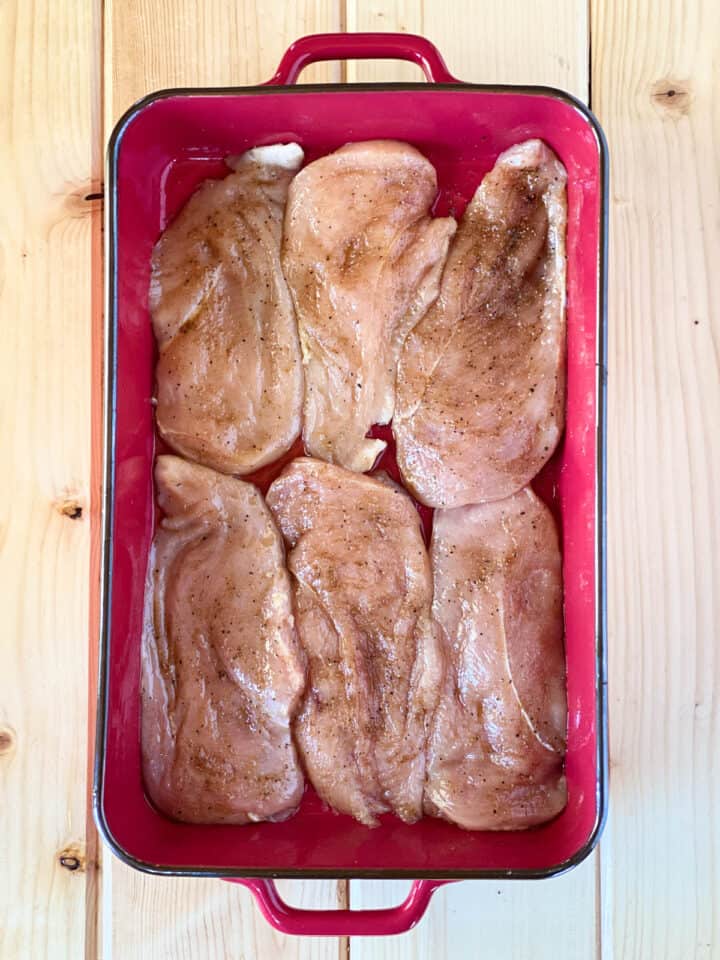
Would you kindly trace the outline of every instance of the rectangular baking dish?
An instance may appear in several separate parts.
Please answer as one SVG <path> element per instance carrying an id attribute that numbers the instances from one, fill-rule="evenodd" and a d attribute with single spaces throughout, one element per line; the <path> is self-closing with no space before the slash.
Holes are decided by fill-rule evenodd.
<path id="1" fill-rule="evenodd" d="M 249 88 L 167 90 L 148 96 L 129 110 L 115 128 L 109 144 L 107 191 L 107 296 L 105 390 L 105 488 L 99 690 L 94 802 L 97 822 L 107 843 L 125 863 L 153 873 L 242 879 L 254 891 L 268 920 L 284 932 L 337 934 L 398 932 L 418 921 L 438 881 L 467 878 L 542 878 L 580 863 L 597 841 L 605 814 L 607 779 L 605 680 L 605 325 L 607 154 L 602 130 L 587 109 L 568 94 L 548 88 L 461 84 L 450 75 L 437 49 L 422 37 L 387 34 L 340 34 L 306 37 L 291 46 L 270 83 Z M 201 179 L 222 175 L 224 157 L 264 143 L 298 141 L 309 161 L 355 139 L 394 138 L 417 146 L 437 168 L 440 192 L 435 213 L 459 215 L 484 174 L 503 149 L 530 137 L 543 138 L 556 152 L 568 170 L 567 426 L 561 446 L 534 485 L 556 512 L 563 542 L 568 700 L 567 809 L 551 823 L 525 832 L 471 833 L 430 817 L 411 827 L 388 815 L 375 830 L 330 812 L 309 788 L 297 815 L 282 823 L 239 827 L 180 824 L 164 817 L 147 801 L 142 782 L 139 737 L 140 646 L 146 561 L 154 524 L 152 470 L 155 447 L 152 404 L 155 350 L 147 304 L 152 244 Z M 385 911 L 300 911 L 282 904 L 270 877 L 419 877 L 404 905 Z M 292 86 L 302 68 L 312 61 L 361 57 L 402 58 L 422 65 L 428 84 Z"/>

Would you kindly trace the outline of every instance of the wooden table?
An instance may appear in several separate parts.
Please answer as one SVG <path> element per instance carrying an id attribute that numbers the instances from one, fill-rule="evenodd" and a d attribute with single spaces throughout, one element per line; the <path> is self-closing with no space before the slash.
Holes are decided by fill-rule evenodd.
<path id="1" fill-rule="evenodd" d="M 0 675 L 0 904 L 0 958 L 18 958 L 316 958 L 425 958 L 679 960 L 720 957 L 720 355 L 720 89 L 720 6 L 716 0 L 370 0 L 300 0 L 290 3 L 243 0 L 5 0 L 0 6 L 0 191 L 0 286 L 2 290 L 0 564 L 3 669 Z M 599 852 L 565 878 L 533 883 L 463 883 L 439 892 L 417 931 L 388 941 L 289 940 L 269 930 L 245 890 L 216 881 L 156 879 L 135 873 L 101 850 L 88 807 L 88 757 L 93 708 L 86 696 L 97 672 L 94 627 L 97 610 L 99 475 L 91 469 L 91 449 L 99 444 L 98 392 L 101 349 L 103 149 L 112 124 L 132 101 L 159 86 L 250 84 L 270 77 L 284 48 L 301 34 L 344 29 L 404 30 L 425 34 L 439 45 L 455 75 L 466 80 L 555 84 L 590 102 L 607 132 L 611 151 L 609 567 L 612 812 Z M 284 883 L 285 895 L 302 904 L 387 904 L 402 897 L 403 882 Z M 306 80 L 385 80 L 419 76 L 417 68 L 390 63 L 317 65 L 302 76 Z"/>

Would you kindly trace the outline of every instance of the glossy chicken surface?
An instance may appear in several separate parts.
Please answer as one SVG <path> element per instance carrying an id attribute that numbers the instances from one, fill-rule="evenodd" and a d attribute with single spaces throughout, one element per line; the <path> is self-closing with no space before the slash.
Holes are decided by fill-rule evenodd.
<path id="1" fill-rule="evenodd" d="M 256 487 L 173 456 L 159 456 L 155 472 L 158 502 L 164 514 L 152 545 L 148 565 L 142 650 L 142 745 L 144 777 L 149 796 L 160 810 L 174 819 L 197 823 L 242 823 L 289 817 L 300 803 L 304 782 L 291 738 L 290 723 L 305 682 L 304 663 L 295 634 L 289 578 L 285 567 L 281 537 Z"/>
<path id="2" fill-rule="evenodd" d="M 150 305 L 159 352 L 157 367 L 157 428 L 177 453 L 226 473 L 248 474 L 285 453 L 300 433 L 303 386 L 301 358 L 294 309 L 280 263 L 282 224 L 289 185 L 304 156 L 296 143 L 257 148 L 227 162 L 235 171 L 222 180 L 207 180 L 201 185 L 160 238 L 153 251 Z"/>
<path id="3" fill-rule="evenodd" d="M 526 485 L 552 455 L 563 429 L 565 392 L 565 285 L 566 171 L 551 150 L 539 140 L 531 140 L 506 150 L 483 181 L 466 210 L 450 248 L 437 301 L 404 342 L 398 370 L 396 415 L 393 423 L 398 462 L 406 486 L 426 505 L 445 508 L 507 497 Z"/>
<path id="4" fill-rule="evenodd" d="M 336 809 L 372 826 L 380 813 L 392 811 L 409 823 L 421 817 L 427 730 L 437 696 L 441 672 L 435 628 L 431 621 L 432 583 L 428 557 L 422 538 L 418 515 L 407 495 L 391 481 L 363 476 L 324 462 L 303 458 L 293 461 L 269 489 L 267 500 L 288 545 L 288 567 L 293 577 L 298 634 L 308 661 L 309 685 L 294 730 L 306 772 L 321 797 Z"/>
<path id="5" fill-rule="evenodd" d="M 456 224 L 453 219 L 430 219 L 429 212 L 438 190 L 434 167 L 412 146 L 392 141 L 370 141 L 350 144 L 308 165 L 296 176 L 290 188 L 285 224 L 283 265 L 296 307 L 305 370 L 304 443 L 309 454 L 360 472 L 370 470 L 386 443 L 365 437 L 371 425 L 388 423 L 393 416 L 398 356 L 405 338 L 437 296 L 441 271 Z"/>
<path id="6" fill-rule="evenodd" d="M 556 816 L 566 804 L 566 785 L 563 770 L 567 720 L 563 626 L 561 557 L 555 523 L 548 509 L 528 487 L 505 500 L 435 512 L 431 551 L 434 582 L 433 613 L 442 631 L 447 670 L 428 748 L 428 775 L 425 793 L 425 811 L 472 830 L 520 829 L 538 824 Z"/>

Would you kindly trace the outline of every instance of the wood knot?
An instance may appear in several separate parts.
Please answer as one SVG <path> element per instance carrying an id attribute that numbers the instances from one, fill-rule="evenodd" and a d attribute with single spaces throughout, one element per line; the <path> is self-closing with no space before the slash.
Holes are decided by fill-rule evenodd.
<path id="1" fill-rule="evenodd" d="M 55 507 L 60 514 L 72 520 L 80 520 L 83 516 L 83 508 L 80 502 L 75 497 L 63 497 L 56 501 Z"/>
<path id="2" fill-rule="evenodd" d="M 0 755 L 2 756 L 7 755 L 13 752 L 16 744 L 16 738 L 14 730 L 7 726 L 2 726 L 0 729 Z"/>
<path id="3" fill-rule="evenodd" d="M 81 219 L 93 212 L 101 210 L 104 197 L 103 183 L 97 181 L 88 181 L 78 186 L 69 186 L 62 200 L 62 210 L 59 218 Z"/>
<path id="4" fill-rule="evenodd" d="M 688 83 L 681 81 L 668 79 L 664 79 L 655 83 L 652 88 L 651 97 L 654 104 L 664 112 L 675 116 L 686 115 L 689 111 L 692 99 Z"/>
<path id="5" fill-rule="evenodd" d="M 84 844 L 78 843 L 71 843 L 58 853 L 57 859 L 60 866 L 65 869 L 71 872 L 84 872 L 86 868 L 86 862 Z"/>

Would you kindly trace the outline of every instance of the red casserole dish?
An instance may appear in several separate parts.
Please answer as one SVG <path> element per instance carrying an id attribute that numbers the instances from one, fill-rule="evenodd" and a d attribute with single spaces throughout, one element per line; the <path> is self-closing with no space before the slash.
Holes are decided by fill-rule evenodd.
<path id="1" fill-rule="evenodd" d="M 257 88 L 159 91 L 138 103 L 119 121 L 109 142 L 108 166 L 105 492 L 100 675 L 94 795 L 95 816 L 107 844 L 126 863 L 152 873 L 238 879 L 252 889 L 269 921 L 286 933 L 339 934 L 399 933 L 418 921 L 438 883 L 465 878 L 542 878 L 564 871 L 586 857 L 598 839 L 605 815 L 607 780 L 605 677 L 605 312 L 607 153 L 602 130 L 586 108 L 567 94 L 547 88 L 461 84 L 449 74 L 438 51 L 424 38 L 389 34 L 307 36 L 288 49 L 273 80 Z M 142 781 L 139 728 L 140 647 L 146 559 L 154 528 L 152 469 L 156 445 L 152 404 L 155 352 L 147 301 L 151 250 L 159 235 L 202 178 L 222 175 L 224 157 L 264 143 L 298 141 L 309 161 L 352 140 L 391 138 L 411 142 L 436 165 L 440 190 L 435 213 L 458 215 L 501 151 L 531 136 L 544 139 L 556 152 L 568 170 L 567 426 L 561 447 L 533 485 L 555 510 L 563 540 L 568 701 L 567 807 L 557 819 L 533 830 L 511 833 L 465 832 L 441 820 L 426 818 L 411 827 L 388 815 L 375 830 L 328 810 L 309 787 L 297 815 L 285 822 L 240 827 L 175 823 L 157 812 L 146 797 Z M 279 899 L 272 877 L 419 877 L 402 906 L 380 911 L 307 911 L 288 907 Z M 429 84 L 292 86 L 303 66 L 319 59 L 398 57 L 421 64 Z"/>

